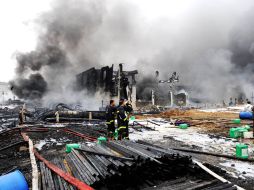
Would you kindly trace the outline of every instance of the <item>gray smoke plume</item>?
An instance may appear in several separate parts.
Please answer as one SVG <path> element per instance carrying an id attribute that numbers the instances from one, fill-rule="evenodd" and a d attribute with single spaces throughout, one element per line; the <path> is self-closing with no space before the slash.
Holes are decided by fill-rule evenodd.
<path id="1" fill-rule="evenodd" d="M 77 93 L 73 91 L 75 75 L 91 67 L 105 65 L 124 63 L 124 70 L 139 70 L 138 92 L 145 97 L 157 86 L 157 81 L 144 79 L 153 76 L 156 70 L 160 71 L 159 79 L 166 80 L 175 70 L 180 76 L 180 85 L 185 87 L 191 97 L 208 102 L 216 102 L 242 96 L 249 97 L 253 88 L 254 79 L 252 77 L 254 70 L 253 62 L 254 50 L 254 16 L 253 12 L 254 2 L 250 0 L 243 1 L 233 0 L 195 1 L 181 16 L 173 18 L 159 18 L 147 21 L 136 6 L 126 0 L 117 1 L 113 0 L 55 0 L 50 11 L 43 14 L 36 20 L 39 30 L 38 44 L 35 50 L 29 53 L 17 54 L 17 76 L 11 83 L 16 94 L 22 99 L 40 99 L 45 104 L 57 102 L 83 101 L 88 98 L 84 93 Z M 100 102 L 103 97 L 97 95 L 96 99 L 89 96 L 89 101 Z M 34 82 L 35 74 L 39 79 Z M 169 90 L 165 85 L 165 91 Z"/>
<path id="2" fill-rule="evenodd" d="M 28 99 L 37 99 L 42 98 L 47 89 L 47 84 L 43 77 L 38 73 L 34 74 L 31 74 L 28 79 L 21 78 L 16 82 L 11 81 L 10 83 L 12 86 L 13 92 L 19 97 L 25 97 Z M 23 88 L 20 88 L 21 87 Z"/>
<path id="3" fill-rule="evenodd" d="M 96 59 L 89 59 L 91 53 L 83 47 L 85 46 L 79 47 L 83 39 L 88 40 L 93 33 L 96 27 L 100 24 L 103 10 L 102 11 L 101 3 L 89 1 L 78 1 L 72 0 L 63 2 L 59 0 L 54 2 L 52 10 L 42 15 L 35 21 L 41 27 L 36 50 L 28 53 L 20 53 L 16 55 L 17 63 L 16 71 L 17 75 L 15 79 L 10 82 L 12 86 L 13 91 L 19 98 L 33 100 L 41 99 L 47 103 L 54 103 L 49 100 L 60 101 L 68 94 L 69 95 L 72 93 L 65 91 L 73 91 L 73 83 L 79 68 L 86 69 L 92 66 Z"/>

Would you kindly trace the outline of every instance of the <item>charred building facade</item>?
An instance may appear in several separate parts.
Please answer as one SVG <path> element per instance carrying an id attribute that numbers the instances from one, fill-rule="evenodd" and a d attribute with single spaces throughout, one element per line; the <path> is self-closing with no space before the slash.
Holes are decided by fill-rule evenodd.
<path id="1" fill-rule="evenodd" d="M 97 92 L 103 95 L 103 100 L 107 101 L 113 99 L 117 101 L 121 98 L 128 99 L 132 104 L 134 108 L 138 107 L 142 107 L 148 105 L 173 106 L 173 105 L 180 106 L 184 106 L 187 104 L 187 100 L 188 96 L 186 92 L 183 88 L 179 88 L 179 86 L 174 86 L 174 82 L 178 82 L 178 77 L 175 72 L 169 79 L 163 81 L 158 79 L 159 75 L 158 73 L 155 77 L 151 77 L 148 82 L 141 81 L 137 84 L 136 80 L 137 70 L 129 71 L 123 71 L 123 65 L 120 63 L 118 68 L 114 70 L 114 65 L 110 66 L 112 67 L 107 66 L 97 69 L 93 67 L 81 73 L 76 76 L 79 90 L 86 90 L 88 94 L 92 96 Z"/>
<path id="2" fill-rule="evenodd" d="M 138 74 L 138 70 L 128 71 L 124 71 L 123 69 L 123 65 L 119 64 L 118 70 L 114 70 L 114 65 L 110 66 L 112 67 L 107 66 L 97 69 L 93 67 L 81 73 L 76 76 L 77 80 L 77 85 L 79 90 L 87 90 L 88 93 L 92 95 L 99 91 L 104 93 L 108 96 L 104 99 L 112 99 L 119 100 L 120 98 L 124 98 L 129 100 L 135 108 L 136 106 L 136 80 L 135 76 Z"/>

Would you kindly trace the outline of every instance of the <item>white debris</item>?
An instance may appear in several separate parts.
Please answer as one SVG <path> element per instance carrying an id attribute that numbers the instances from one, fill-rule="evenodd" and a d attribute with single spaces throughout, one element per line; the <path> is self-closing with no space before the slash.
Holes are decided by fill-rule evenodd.
<path id="1" fill-rule="evenodd" d="M 62 128 L 66 126 L 63 124 L 55 123 L 53 124 L 45 124 L 44 127 L 51 128 L 49 127 L 58 128 Z"/>
<path id="2" fill-rule="evenodd" d="M 44 140 L 40 140 L 39 143 L 38 143 L 33 146 L 39 150 L 41 150 L 43 146 L 47 144 L 48 143 Z"/>
<path id="3" fill-rule="evenodd" d="M 247 177 L 253 177 L 254 175 L 254 165 L 249 163 L 237 161 L 226 161 L 228 162 L 220 163 L 220 165 L 221 165 L 228 168 L 235 170 L 236 174 L 241 175 Z"/>
<path id="4" fill-rule="evenodd" d="M 147 127 L 154 129 L 154 131 L 143 129 L 140 131 L 135 130 L 135 125 L 131 131 L 130 136 L 130 140 L 144 140 L 150 142 L 150 143 L 167 141 L 166 138 L 171 138 L 177 141 L 179 141 L 186 145 L 200 147 L 203 151 L 208 152 L 214 152 L 219 154 L 234 155 L 236 151 L 235 148 L 237 143 L 240 143 L 234 139 L 230 139 L 221 137 L 218 138 L 209 136 L 210 135 L 200 133 L 200 128 L 194 127 L 190 127 L 186 129 L 180 129 L 176 126 L 171 125 L 166 123 L 161 123 L 160 126 L 151 123 L 146 120 L 135 120 L 139 123 Z M 219 164 L 226 169 L 227 173 L 231 174 L 231 176 L 236 178 L 240 177 L 244 179 L 245 178 L 254 176 L 254 164 L 238 161 L 229 161 Z M 248 146 L 249 155 L 252 156 L 254 155 L 254 146 L 249 144 Z M 148 119 L 158 124 L 161 118 L 150 118 Z"/>
<path id="5" fill-rule="evenodd" d="M 246 105 L 243 105 L 239 106 L 233 106 L 222 108 L 216 108 L 200 109 L 199 111 L 212 113 L 221 112 L 235 113 L 239 113 L 239 112 L 244 110 L 245 106 Z"/>
<path id="6" fill-rule="evenodd" d="M 36 145 L 35 143 L 35 147 L 39 150 L 41 150 L 43 146 L 47 145 L 48 144 L 53 145 L 51 144 L 56 144 L 58 146 L 62 145 L 66 142 L 70 141 L 69 139 L 65 138 L 60 138 L 59 140 L 52 138 L 48 139 L 40 140 Z"/>
<path id="7" fill-rule="evenodd" d="M 4 108 L 13 109 L 17 107 L 17 105 L 12 104 L 10 105 L 0 105 L 0 109 L 6 109 Z"/>
<path id="8" fill-rule="evenodd" d="M 201 148 L 205 151 L 214 151 L 233 154 L 234 153 L 231 148 L 231 147 L 235 147 L 236 143 L 233 141 L 229 139 L 223 138 L 212 138 L 208 135 L 206 134 L 202 134 L 198 133 L 199 128 L 193 128 L 191 127 L 187 129 L 179 129 L 178 127 L 171 125 L 167 124 L 163 124 L 159 126 L 156 125 L 145 121 L 139 121 L 137 122 L 141 124 L 155 130 L 156 131 L 146 131 L 146 130 L 141 132 L 135 131 L 134 132 L 130 134 L 130 139 L 134 140 L 138 140 L 138 139 L 142 140 L 147 139 L 145 140 L 157 141 L 162 140 L 167 137 L 170 137 L 178 141 L 180 141 L 188 145 L 193 145 L 197 146 Z"/>

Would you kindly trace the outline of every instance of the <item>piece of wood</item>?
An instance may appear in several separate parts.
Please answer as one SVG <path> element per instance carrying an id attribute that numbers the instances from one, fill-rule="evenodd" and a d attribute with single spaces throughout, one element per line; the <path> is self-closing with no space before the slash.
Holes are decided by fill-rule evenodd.
<path id="1" fill-rule="evenodd" d="M 29 144 L 29 150 L 31 163 L 32 169 L 32 190 L 38 190 L 38 177 L 39 179 L 38 175 L 39 176 L 38 172 L 38 168 L 35 158 L 33 150 L 34 149 L 33 144 L 31 140 L 31 139 L 28 140 Z"/>
<path id="2" fill-rule="evenodd" d="M 231 182 L 227 180 L 215 173 L 205 166 L 200 162 L 196 160 L 193 160 L 194 164 L 195 163 L 201 168 L 214 177 L 224 183 L 231 183 Z M 237 186 L 237 190 L 243 190 L 245 189 L 239 186 L 235 185 L 236 188 Z"/>

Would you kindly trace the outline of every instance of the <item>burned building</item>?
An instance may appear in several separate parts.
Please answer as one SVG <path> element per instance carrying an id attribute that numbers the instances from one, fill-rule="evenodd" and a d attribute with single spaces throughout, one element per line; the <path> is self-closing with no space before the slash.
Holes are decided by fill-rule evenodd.
<path id="1" fill-rule="evenodd" d="M 112 67 L 105 66 L 100 69 L 91 68 L 77 75 L 77 81 L 78 89 L 81 90 L 86 89 L 90 94 L 94 94 L 96 91 L 101 90 L 105 92 L 109 92 L 113 95 L 117 94 L 116 93 L 114 88 L 113 71 L 113 64 Z"/>
<path id="2" fill-rule="evenodd" d="M 106 95 L 105 99 L 112 99 L 119 100 L 120 98 L 124 98 L 129 100 L 130 101 L 131 101 L 133 106 L 136 107 L 136 81 L 135 77 L 138 73 L 138 71 L 137 70 L 129 71 L 124 71 L 123 69 L 123 65 L 119 63 L 119 68 L 116 70 L 114 70 L 114 65 L 110 66 L 112 67 L 107 66 L 97 69 L 93 67 L 81 73 L 76 76 L 77 82 L 77 86 L 78 90 L 87 90 L 88 94 L 94 95 L 97 92 L 101 92 Z"/>
<path id="3" fill-rule="evenodd" d="M 148 76 L 150 77 L 145 77 L 141 80 L 139 82 L 137 86 L 137 91 L 138 107 L 140 107 L 148 105 L 169 106 L 186 106 L 188 101 L 188 95 L 186 91 L 185 90 L 185 86 L 178 83 L 179 81 L 179 77 L 175 72 L 166 79 L 162 80 L 158 79 L 160 78 L 159 71 L 156 71 L 154 77 Z"/>
<path id="4" fill-rule="evenodd" d="M 97 92 L 103 93 L 103 100 L 115 99 L 117 101 L 121 98 L 128 99 L 132 104 L 134 108 L 149 105 L 155 105 L 166 106 L 170 105 L 185 106 L 187 103 L 187 93 L 181 88 L 177 88 L 180 86 L 175 86 L 175 84 L 179 79 L 179 78 L 174 71 L 173 75 L 168 79 L 163 81 L 158 79 L 159 75 L 158 70 L 154 78 L 150 77 L 149 79 L 143 79 L 137 84 L 136 80 L 137 70 L 129 71 L 123 71 L 123 65 L 119 63 L 119 67 L 114 71 L 114 65 L 110 66 L 112 67 L 107 66 L 97 69 L 93 67 L 77 75 L 77 82 L 79 90 L 87 90 L 87 94 L 93 95 Z"/>

